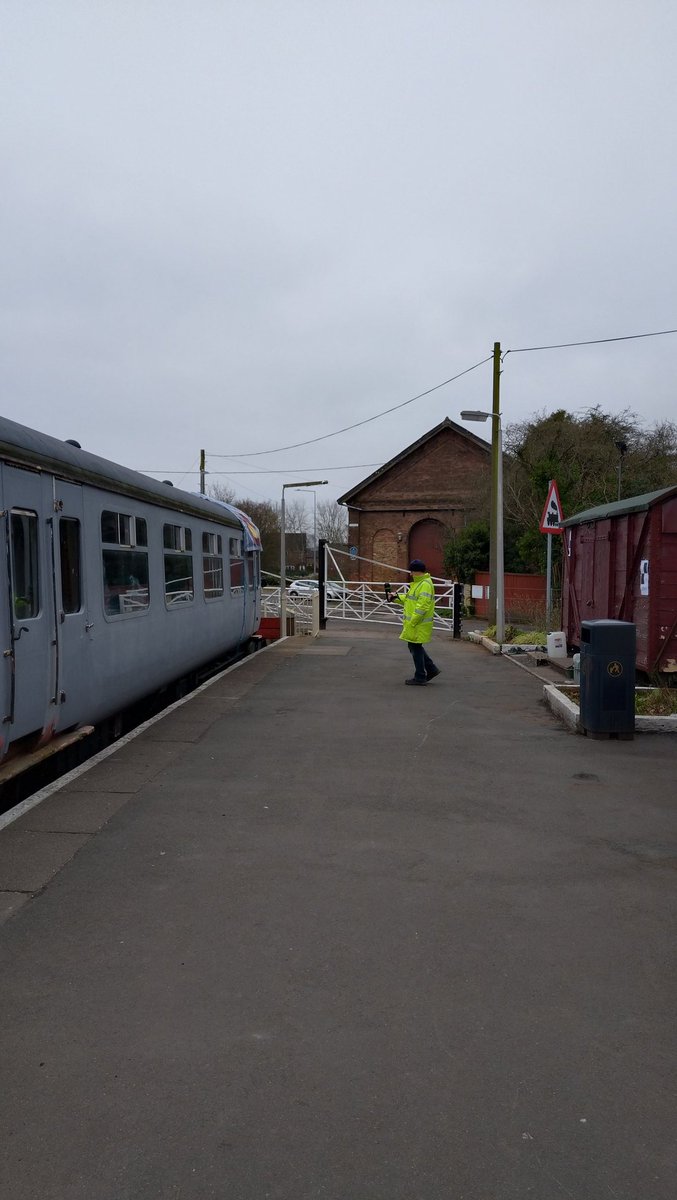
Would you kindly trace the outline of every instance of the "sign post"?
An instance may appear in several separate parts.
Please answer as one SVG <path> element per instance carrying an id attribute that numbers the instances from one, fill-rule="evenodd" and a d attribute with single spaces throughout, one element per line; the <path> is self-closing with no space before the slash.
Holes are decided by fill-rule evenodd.
<path id="1" fill-rule="evenodd" d="M 546 632 L 551 632 L 552 612 L 552 534 L 562 535 L 563 531 L 563 514 L 556 481 L 551 480 L 539 528 L 541 532 L 547 536 L 546 599 Z"/>

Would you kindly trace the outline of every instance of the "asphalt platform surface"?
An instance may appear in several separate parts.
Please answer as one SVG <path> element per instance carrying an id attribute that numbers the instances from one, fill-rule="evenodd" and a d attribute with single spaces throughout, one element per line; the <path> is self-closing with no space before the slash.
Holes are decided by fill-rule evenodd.
<path id="1" fill-rule="evenodd" d="M 468 643 L 439 638 L 430 647 L 443 673 L 425 689 L 403 687 L 410 657 L 393 632 L 330 629 L 317 640 L 291 639 L 247 660 L 0 832 L 0 1064 L 0 1194 L 4 1200 L 635 1200 L 674 1200 L 677 1190 L 675 922 L 677 872 L 677 739 L 643 734 L 631 742 L 591 741 L 564 730 L 541 704 L 542 684 L 527 672 Z"/>

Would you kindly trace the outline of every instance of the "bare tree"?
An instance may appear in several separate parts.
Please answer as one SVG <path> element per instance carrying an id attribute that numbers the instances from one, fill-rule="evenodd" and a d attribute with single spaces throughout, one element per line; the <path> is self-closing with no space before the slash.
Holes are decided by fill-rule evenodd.
<path id="1" fill-rule="evenodd" d="M 317 502 L 317 533 L 318 539 L 323 539 L 333 545 L 342 546 L 348 543 L 348 525 L 347 510 L 335 501 L 325 500 Z"/>
<path id="2" fill-rule="evenodd" d="M 259 529 L 262 546 L 262 571 L 279 572 L 280 556 L 280 506 L 270 501 L 259 501 L 248 498 L 237 497 L 231 487 L 223 483 L 209 484 L 209 494 L 212 498 L 231 504 L 245 512 Z"/>
<path id="3" fill-rule="evenodd" d="M 285 496 L 285 529 L 287 533 L 297 534 L 308 533 L 309 519 L 306 507 L 305 501 L 300 495 L 292 499 Z M 310 522 L 312 525 L 312 517 Z"/>
<path id="4" fill-rule="evenodd" d="M 235 501 L 236 505 L 244 511 L 258 527 L 264 542 L 279 539 L 280 531 L 280 506 L 270 501 L 257 501 L 250 498 L 241 498 Z"/>
<path id="5" fill-rule="evenodd" d="M 214 482 L 207 485 L 207 493 L 210 498 L 230 504 L 236 504 L 235 492 L 231 486 L 223 482 Z"/>

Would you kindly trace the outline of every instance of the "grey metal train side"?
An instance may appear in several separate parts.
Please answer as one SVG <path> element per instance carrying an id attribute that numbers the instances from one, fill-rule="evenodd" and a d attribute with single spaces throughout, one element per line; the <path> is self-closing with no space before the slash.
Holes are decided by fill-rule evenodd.
<path id="1" fill-rule="evenodd" d="M 0 671 L 0 759 L 16 741 L 33 734 L 42 742 L 59 732 L 104 719 L 195 668 L 248 642 L 260 619 L 260 569 L 258 552 L 244 549 L 245 527 L 233 513 L 218 504 L 179 490 L 0 417 L 0 492 L 5 544 L 0 577 L 0 624 L 3 654 Z"/>

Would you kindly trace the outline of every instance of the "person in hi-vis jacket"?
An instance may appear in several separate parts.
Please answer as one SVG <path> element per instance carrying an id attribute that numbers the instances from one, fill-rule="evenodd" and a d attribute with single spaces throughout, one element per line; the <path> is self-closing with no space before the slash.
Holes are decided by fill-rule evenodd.
<path id="1" fill-rule="evenodd" d="M 415 559 L 409 565 L 412 580 L 405 594 L 399 593 L 394 596 L 394 601 L 402 605 L 404 612 L 404 622 L 400 639 L 406 641 L 413 658 L 415 672 L 413 677 L 405 680 L 406 685 L 425 686 L 441 672 L 426 652 L 425 645 L 431 640 L 435 607 L 435 594 L 433 581 L 422 560 Z"/>

